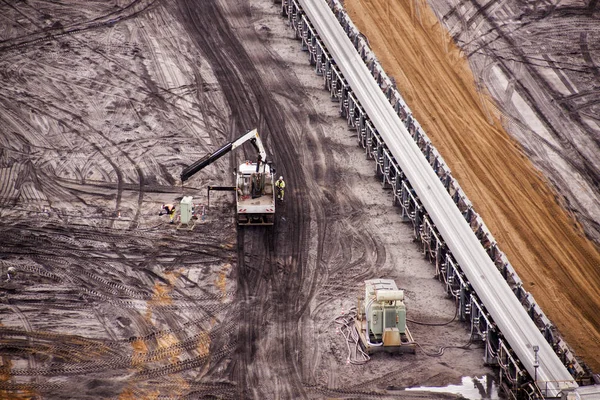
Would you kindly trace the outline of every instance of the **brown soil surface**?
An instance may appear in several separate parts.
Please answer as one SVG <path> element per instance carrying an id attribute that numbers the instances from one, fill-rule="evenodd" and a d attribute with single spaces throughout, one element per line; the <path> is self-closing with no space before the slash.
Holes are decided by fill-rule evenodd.
<path id="1" fill-rule="evenodd" d="M 464 58 L 426 4 L 421 1 L 391 2 L 387 0 L 346 0 L 345 5 L 353 21 L 365 35 L 387 73 L 395 78 L 397 86 L 425 131 L 438 149 L 524 283 L 573 349 L 595 371 L 600 370 L 600 277 L 600 253 L 593 243 L 585 238 L 578 224 L 560 206 L 552 189 L 503 128 L 491 100 L 477 91 L 472 74 Z"/>

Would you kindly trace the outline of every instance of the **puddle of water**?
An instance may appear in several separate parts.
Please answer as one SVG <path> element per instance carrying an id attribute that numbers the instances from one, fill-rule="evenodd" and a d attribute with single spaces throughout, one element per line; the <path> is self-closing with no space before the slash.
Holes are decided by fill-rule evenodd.
<path id="1" fill-rule="evenodd" d="M 458 394 L 469 400 L 500 400 L 496 383 L 491 376 L 487 375 L 480 377 L 462 377 L 462 385 L 449 385 L 445 387 L 420 387 L 406 388 L 407 391 L 412 390 L 446 393 Z"/>

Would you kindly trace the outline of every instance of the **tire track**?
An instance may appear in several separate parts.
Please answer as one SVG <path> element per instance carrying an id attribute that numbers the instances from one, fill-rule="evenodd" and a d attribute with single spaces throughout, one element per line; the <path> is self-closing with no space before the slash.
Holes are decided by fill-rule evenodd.
<path id="1" fill-rule="evenodd" d="M 180 0 L 180 10 L 190 32 L 196 32 L 193 37 L 197 44 L 206 54 L 232 111 L 231 133 L 235 135 L 247 128 L 257 126 L 286 179 L 293 187 L 306 187 L 304 175 L 289 162 L 297 158 L 293 148 L 281 144 L 293 141 L 287 131 L 285 120 L 277 104 L 267 95 L 268 91 L 249 55 L 238 41 L 225 20 L 221 10 L 212 4 L 194 4 Z M 294 229 L 283 238 L 278 238 L 276 246 L 278 254 L 299 254 L 285 268 L 291 271 L 282 282 L 273 281 L 274 294 L 268 293 L 259 300 L 261 304 L 275 303 L 285 305 L 284 315 L 289 315 L 295 325 L 294 309 L 304 282 L 306 265 L 305 260 L 306 249 L 302 248 L 307 236 L 307 227 L 304 222 L 309 209 L 301 202 L 291 202 L 280 208 Z M 241 253 L 238 257 L 239 274 L 244 278 L 238 299 L 242 304 L 252 304 L 250 288 L 261 288 L 261 273 L 266 281 L 272 280 L 276 263 L 271 256 L 268 260 L 263 256 L 261 246 L 252 246 L 251 254 L 247 243 L 242 246 L 245 253 L 262 261 L 249 271 Z M 236 369 L 241 372 L 257 361 L 255 347 L 261 340 L 259 329 L 266 317 L 264 307 L 250 310 L 249 323 L 240 328 L 241 353 L 236 362 Z M 286 354 L 295 354 L 295 343 L 288 339 L 296 329 L 291 329 L 282 322 L 277 322 L 283 338 L 285 347 L 283 356 L 272 356 L 271 360 L 284 360 L 297 371 L 293 361 L 288 359 Z M 297 373 L 285 374 L 280 390 L 286 393 L 285 397 L 299 396 L 303 392 L 301 380 Z M 248 383 L 257 375 L 246 377 L 238 373 L 236 377 L 240 385 L 240 393 L 250 394 Z M 269 233 L 257 234 L 250 242 L 254 244 L 257 240 L 268 241 Z M 237 3 L 235 11 L 248 18 L 249 10 Z M 198 32 L 198 28 L 210 26 L 214 34 L 208 35 Z M 265 387 L 266 383 L 257 382 L 253 387 Z M 245 236 L 238 240 L 248 240 Z M 277 297 L 269 299 L 272 294 Z M 276 132 L 278 137 L 272 136 Z"/>
<path id="2" fill-rule="evenodd" d="M 266 232 L 262 236 L 254 230 L 243 233 L 237 238 L 240 249 L 238 255 L 238 283 L 241 287 L 238 300 L 247 299 L 254 287 L 261 288 L 258 276 L 266 273 L 263 282 L 272 285 L 273 294 L 270 299 L 261 296 L 261 302 L 276 304 L 275 312 L 281 320 L 277 325 L 278 337 L 282 337 L 283 361 L 279 361 L 281 356 L 272 355 L 269 362 L 282 363 L 291 374 L 281 378 L 277 389 L 287 397 L 304 396 L 304 373 L 310 373 L 313 366 L 302 366 L 303 345 L 298 332 L 301 319 L 306 317 L 309 305 L 320 291 L 318 282 L 323 273 L 318 267 L 323 267 L 321 260 L 326 259 L 325 238 L 329 221 L 346 217 L 344 212 L 329 213 L 322 205 L 331 202 L 331 209 L 358 208 L 359 204 L 348 205 L 344 195 L 328 199 L 322 188 L 334 182 L 336 174 L 330 151 L 323 146 L 323 132 L 314 126 L 308 127 L 307 115 L 316 115 L 315 110 L 303 109 L 294 110 L 294 117 L 284 116 L 282 107 L 266 95 L 268 88 L 254 68 L 260 61 L 252 63 L 253 54 L 242 48 L 235 37 L 230 33 L 216 7 L 211 6 L 192 8 L 191 4 L 181 1 L 180 5 L 185 18 L 194 22 L 194 27 L 188 22 L 190 31 L 202 26 L 208 26 L 208 19 L 212 21 L 211 29 L 219 31 L 208 37 L 199 33 L 193 36 L 200 48 L 206 51 L 230 106 L 233 118 L 232 126 L 250 127 L 254 117 L 263 138 L 267 140 L 269 152 L 273 154 L 281 171 L 295 192 L 292 200 L 278 207 L 286 222 L 278 222 L 272 233 Z M 251 365 L 266 361 L 256 358 L 256 343 L 268 342 L 256 329 L 264 324 L 265 306 L 254 305 L 251 320 L 254 328 L 246 326 L 240 328 L 240 344 L 244 346 L 245 355 L 237 359 L 237 379 L 240 384 L 240 395 L 249 395 L 249 387 L 262 387 L 269 384 L 256 381 L 256 375 L 240 376 L 239 370 L 252 370 Z M 275 80 L 281 91 L 300 99 L 306 96 L 289 79 L 284 63 L 273 55 L 276 64 L 269 67 L 275 70 Z M 352 271 L 356 268 L 358 278 L 368 276 L 377 264 L 385 262 L 385 249 L 378 244 L 375 258 L 367 268 L 361 268 L 362 258 L 350 266 Z M 345 229 L 354 237 L 362 237 L 357 230 L 366 228 L 365 220 L 346 220 L 338 232 Z M 316 233 L 316 253 L 317 265 L 310 264 L 307 250 L 310 242 L 308 234 L 313 223 Z M 312 162 L 304 168 L 297 168 L 298 149 L 307 149 Z M 255 242 L 265 241 L 264 255 L 254 251 Z M 244 8 L 227 4 L 244 18 L 249 18 Z M 367 235 L 363 246 L 373 246 L 377 241 Z M 279 264 L 284 268 L 283 277 L 278 276 Z M 351 222 L 356 224 L 355 229 L 349 228 Z"/>

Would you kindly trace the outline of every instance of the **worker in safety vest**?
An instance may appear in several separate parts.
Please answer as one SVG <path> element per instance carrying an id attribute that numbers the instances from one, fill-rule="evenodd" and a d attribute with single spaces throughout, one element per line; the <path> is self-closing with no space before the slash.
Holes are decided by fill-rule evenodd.
<path id="1" fill-rule="evenodd" d="M 282 201 L 284 200 L 284 195 L 285 181 L 284 181 L 282 176 L 280 176 L 278 180 L 275 183 L 276 188 L 277 186 L 278 192 L 277 198 Z"/>
<path id="2" fill-rule="evenodd" d="M 175 210 L 175 206 L 172 204 L 163 204 L 159 216 L 164 214 L 168 214 L 170 219 L 170 224 L 174 224 Z"/>
<path id="3" fill-rule="evenodd" d="M 8 267 L 6 275 L 7 275 L 7 280 L 6 278 L 5 282 L 9 282 L 16 274 L 16 268 L 12 266 L 11 266 L 9 267 Z"/>

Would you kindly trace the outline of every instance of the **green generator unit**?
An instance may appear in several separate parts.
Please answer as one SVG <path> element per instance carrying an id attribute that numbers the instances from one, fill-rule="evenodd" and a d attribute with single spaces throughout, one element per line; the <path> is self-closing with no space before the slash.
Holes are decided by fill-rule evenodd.
<path id="1" fill-rule="evenodd" d="M 359 314 L 357 322 L 360 327 L 361 339 L 367 351 L 372 352 L 379 350 L 391 352 L 414 352 L 415 346 L 406 325 L 406 307 L 404 303 L 404 292 L 398 289 L 395 282 L 390 279 L 373 279 L 365 281 L 365 294 L 364 299 L 359 299 Z"/>

